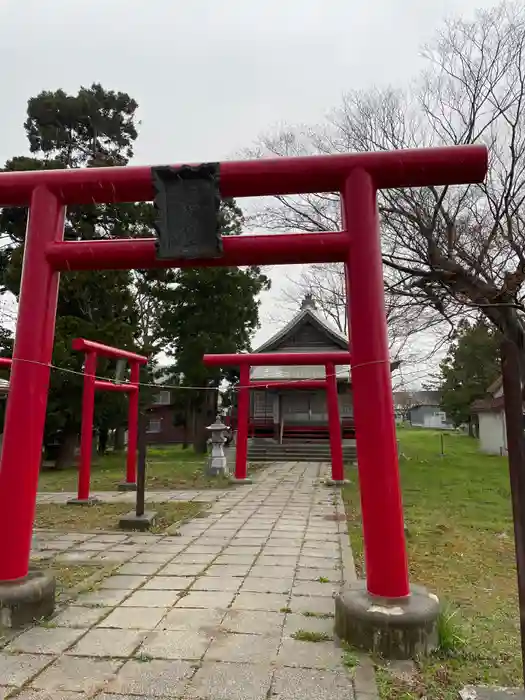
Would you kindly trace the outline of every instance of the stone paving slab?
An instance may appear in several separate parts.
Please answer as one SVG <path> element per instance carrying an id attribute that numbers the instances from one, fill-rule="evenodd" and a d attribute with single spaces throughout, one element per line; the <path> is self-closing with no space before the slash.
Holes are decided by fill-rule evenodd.
<path id="1" fill-rule="evenodd" d="M 121 694 L 140 695 L 147 697 L 175 697 L 183 692 L 186 683 L 195 671 L 191 664 L 186 661 L 169 661 L 153 659 L 147 662 L 132 660 L 126 662 L 119 672 L 118 676 L 108 685 L 108 691 L 112 693 L 118 693 L 121 699 Z"/>
<path id="2" fill-rule="evenodd" d="M 190 490 L 186 491 L 176 490 L 148 491 L 147 496 L 148 502 L 157 503 L 165 503 L 173 501 L 191 501 L 207 503 L 212 503 L 229 494 L 230 490 L 208 489 L 206 490 Z M 136 499 L 136 492 L 121 492 L 97 491 L 90 494 L 104 503 L 135 503 Z M 68 501 L 77 497 L 77 492 L 40 492 L 36 502 L 40 504 L 51 503 L 66 504 Z"/>
<path id="3" fill-rule="evenodd" d="M 253 485 L 215 493 L 207 517 L 181 525 L 180 536 L 37 531 L 34 538 L 34 555 L 115 562 L 115 569 L 96 591 L 82 594 L 58 611 L 49 626 L 36 627 L 17 636 L 0 653 L 0 692 L 24 700 L 43 700 L 45 696 L 66 700 L 151 700 L 264 700 L 271 695 L 275 699 L 357 700 L 352 676 L 343 664 L 343 653 L 336 641 L 307 642 L 293 638 L 299 631 L 332 635 L 334 598 L 344 579 L 350 576 L 346 522 L 333 519 L 343 508 L 340 492 L 326 489 L 320 482 L 328 473 L 328 465 L 317 463 L 282 463 L 271 465 L 256 474 Z M 40 502 L 67 501 L 68 494 L 42 494 Z M 111 502 L 133 501 L 133 494 L 111 494 Z M 201 492 L 186 492 L 183 500 L 198 499 Z M 162 492 L 162 498 L 180 499 L 180 493 Z"/>
<path id="4" fill-rule="evenodd" d="M 46 691 L 40 691 L 32 689 L 28 689 L 26 690 L 22 690 L 21 693 L 16 695 L 17 700 L 81 700 L 86 697 L 83 693 L 79 693 L 66 691 L 53 692 L 52 695 Z M 0 694 L 0 698 L 5 697 Z"/>
<path id="5" fill-rule="evenodd" d="M 32 680 L 30 687 L 50 692 L 63 691 L 73 691 L 88 695 L 104 689 L 108 682 L 112 680 L 122 664 L 120 660 L 63 656 Z"/>
<path id="6" fill-rule="evenodd" d="M 185 697 L 207 700 L 265 700 L 269 695 L 274 671 L 272 667 L 266 665 L 250 664 L 236 664 L 205 661 L 195 674 L 191 682 L 185 689 Z"/>

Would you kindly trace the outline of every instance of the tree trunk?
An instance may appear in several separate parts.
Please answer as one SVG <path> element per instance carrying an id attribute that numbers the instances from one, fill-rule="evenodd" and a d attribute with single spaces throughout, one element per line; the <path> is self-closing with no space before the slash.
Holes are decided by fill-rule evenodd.
<path id="1" fill-rule="evenodd" d="M 479 438 L 479 425 L 478 421 L 477 416 L 470 416 L 468 423 L 468 436 L 475 438 Z"/>
<path id="2" fill-rule="evenodd" d="M 192 405 L 190 410 L 191 410 L 190 416 L 191 434 L 191 439 L 194 450 L 198 453 L 198 429 L 197 420 L 198 408 L 194 405 Z"/>
<path id="3" fill-rule="evenodd" d="M 208 436 L 205 428 L 207 424 L 206 419 L 206 402 L 201 400 L 198 405 L 193 407 L 193 418 L 192 422 L 193 426 L 193 443 L 194 449 L 197 454 L 205 454 L 207 451 L 207 440 Z"/>
<path id="4" fill-rule="evenodd" d="M 197 416 L 196 427 L 196 431 L 193 442 L 195 452 L 199 454 L 206 454 L 208 450 L 207 442 L 208 436 L 205 426 L 207 421 L 203 420 L 202 413 L 198 411 Z"/>
<path id="5" fill-rule="evenodd" d="M 74 466 L 75 462 L 75 451 L 78 444 L 78 435 L 77 431 L 64 431 L 60 444 L 58 448 L 58 453 L 55 460 L 54 469 L 58 470 Z"/>
<path id="6" fill-rule="evenodd" d="M 211 392 L 210 390 L 207 394 L 207 413 L 206 417 L 207 421 L 207 426 L 214 422 L 217 416 L 218 412 L 218 392 Z"/>
<path id="7" fill-rule="evenodd" d="M 102 455 L 106 454 L 108 442 L 109 432 L 108 428 L 102 428 L 99 430 L 98 451 L 98 455 Z"/>
<path id="8" fill-rule="evenodd" d="M 191 437 L 190 426 L 192 423 L 192 418 L 191 405 L 189 401 L 186 401 L 184 420 L 183 443 L 182 448 L 184 450 L 188 449 L 191 441 Z"/>
<path id="9" fill-rule="evenodd" d="M 210 436 L 207 426 L 214 421 L 216 415 L 217 405 L 217 397 L 216 392 L 206 391 L 198 407 L 194 412 L 194 433 L 193 442 L 195 451 L 200 454 L 205 454 L 208 449 L 207 441 Z"/>
<path id="10" fill-rule="evenodd" d="M 114 444 L 114 451 L 119 452 L 123 451 L 125 447 L 125 426 L 120 426 L 115 429 Z"/>

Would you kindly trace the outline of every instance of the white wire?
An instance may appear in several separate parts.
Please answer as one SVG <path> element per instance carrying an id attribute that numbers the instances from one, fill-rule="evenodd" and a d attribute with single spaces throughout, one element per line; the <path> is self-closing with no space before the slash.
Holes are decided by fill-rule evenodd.
<path id="1" fill-rule="evenodd" d="M 131 385 L 130 381 L 117 381 L 113 378 L 106 377 L 92 374 L 86 374 L 82 371 L 72 369 L 58 366 L 51 363 L 43 363 L 38 361 L 19 358 L 12 358 L 12 363 L 16 362 L 36 365 L 46 367 L 53 370 L 82 377 L 88 377 L 118 385 Z M 143 387 L 154 388 L 158 390 L 167 389 L 176 390 L 213 391 L 220 391 L 220 387 L 200 386 L 174 385 L 142 382 L 138 382 L 138 387 Z M 282 384 L 289 381 L 294 383 L 309 382 L 313 380 L 310 378 L 299 378 L 301 379 L 283 380 L 275 380 L 263 385 L 257 381 L 258 386 L 254 388 L 253 384 L 243 385 L 235 384 L 231 388 L 236 391 L 246 388 L 254 390 L 258 388 L 263 389 L 271 389 L 276 384 Z M 390 364 L 390 360 L 374 360 L 369 362 L 359 363 L 353 365 L 349 363 L 352 371 L 358 368 L 379 364 Z M 341 377 L 335 371 L 318 379 L 320 381 L 334 377 Z"/>

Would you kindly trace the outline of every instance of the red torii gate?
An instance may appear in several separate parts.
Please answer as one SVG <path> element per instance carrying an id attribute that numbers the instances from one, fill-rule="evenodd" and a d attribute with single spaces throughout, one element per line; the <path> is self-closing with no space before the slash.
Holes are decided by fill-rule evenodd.
<path id="1" fill-rule="evenodd" d="M 446 185 L 482 182 L 487 172 L 488 152 L 484 146 L 454 146 L 445 148 L 268 159 L 195 166 L 91 168 L 0 173 L 0 207 L 30 207 L 24 254 L 17 323 L 0 471 L 0 582 L 14 581 L 13 586 L 28 586 L 28 570 L 54 334 L 60 272 L 81 270 L 344 262 L 347 270 L 349 319 L 351 331 L 354 402 L 368 594 L 388 599 L 404 599 L 410 595 L 399 480 L 385 313 L 377 196 L 377 189 Z M 341 193 L 344 231 L 327 233 L 226 236 L 221 242 L 211 212 L 210 188 L 214 186 L 222 198 L 333 192 Z M 63 241 L 66 205 L 146 201 L 158 198 L 160 221 L 159 249 L 155 238 Z M 200 207 L 188 207 L 166 194 L 168 184 L 189 182 L 188 171 L 201 178 L 207 192 L 205 217 L 188 229 L 174 227 L 180 216 L 198 216 Z M 198 229 L 202 238 L 204 218 L 216 240 L 199 241 L 195 249 L 190 238 L 176 238 Z M 196 195 L 188 186 L 182 196 Z M 22 600 L 18 591 L 11 599 Z"/>
<path id="2" fill-rule="evenodd" d="M 293 388 L 326 388 L 332 470 L 331 473 L 334 484 L 344 484 L 344 471 L 341 430 L 339 412 L 335 366 L 350 364 L 350 355 L 346 352 L 305 352 L 303 353 L 270 353 L 204 354 L 203 361 L 206 366 L 240 366 L 240 378 L 237 390 L 237 430 L 235 476 L 236 481 L 244 481 L 247 477 L 247 449 L 249 418 L 249 391 L 258 388 L 282 387 Z M 283 381 L 265 382 L 261 380 L 250 382 L 250 367 L 255 366 L 277 366 L 291 366 L 325 365 L 325 380 Z"/>
<path id="3" fill-rule="evenodd" d="M 77 498 L 69 501 L 70 504 L 88 504 L 94 501 L 89 497 L 90 485 L 95 389 L 125 393 L 129 396 L 128 409 L 128 438 L 125 482 L 119 485 L 119 490 L 136 490 L 136 475 L 139 405 L 140 366 L 147 363 L 148 357 L 81 338 L 73 339 L 72 350 L 85 352 L 80 457 Z M 130 382 L 118 383 L 96 378 L 97 356 L 113 359 L 124 359 L 130 363 Z"/>
<path id="4" fill-rule="evenodd" d="M 119 485 L 119 490 L 136 490 L 136 474 L 138 429 L 140 365 L 147 364 L 147 357 L 81 338 L 73 339 L 72 349 L 85 352 L 80 455 L 77 498 L 67 502 L 71 504 L 89 504 L 95 501 L 89 496 L 91 468 L 92 442 L 95 393 L 95 389 L 125 393 L 129 395 L 128 410 L 128 438 L 125 481 Z M 130 364 L 130 381 L 121 383 L 96 379 L 97 356 L 127 360 Z M 12 358 L 0 357 L 0 368 L 11 368 Z"/>

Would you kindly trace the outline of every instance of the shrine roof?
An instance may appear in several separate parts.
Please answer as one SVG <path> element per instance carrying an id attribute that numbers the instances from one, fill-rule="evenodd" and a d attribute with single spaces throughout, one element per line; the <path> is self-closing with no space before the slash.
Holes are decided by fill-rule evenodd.
<path id="1" fill-rule="evenodd" d="M 317 312 L 315 304 L 311 296 L 307 294 L 302 302 L 300 310 L 280 329 L 268 340 L 254 351 L 258 352 L 310 352 L 314 351 L 337 352 L 348 349 L 348 339 Z M 251 371 L 252 380 L 264 381 L 314 379 L 323 379 L 325 375 L 325 369 L 323 365 L 315 366 L 289 366 L 253 367 Z M 349 365 L 336 367 L 336 374 L 339 381 L 349 381 Z"/>
<path id="2" fill-rule="evenodd" d="M 305 352 L 340 352 L 349 349 L 349 342 L 347 337 L 333 326 L 319 314 L 311 297 L 307 295 L 301 304 L 301 308 L 292 318 L 289 322 L 280 329 L 268 340 L 256 349 L 254 353 Z M 325 379 L 325 369 L 323 365 L 303 366 L 284 365 L 267 367 L 269 366 L 252 367 L 250 373 L 251 381 L 278 381 L 318 379 Z M 337 382 L 350 382 L 350 365 L 340 365 L 336 367 Z M 401 363 L 395 362 L 391 364 L 392 371 Z"/>

